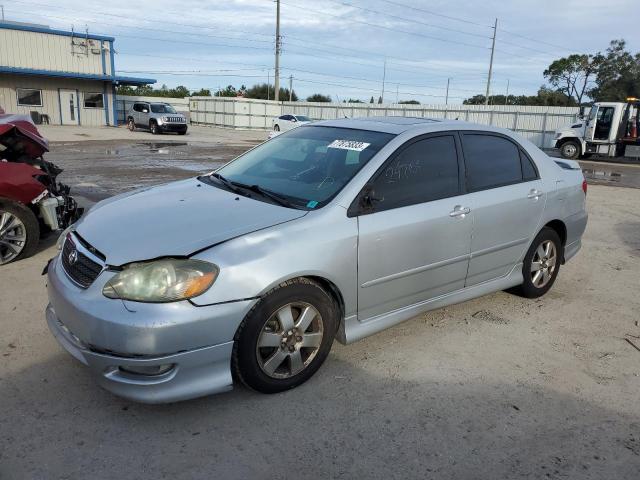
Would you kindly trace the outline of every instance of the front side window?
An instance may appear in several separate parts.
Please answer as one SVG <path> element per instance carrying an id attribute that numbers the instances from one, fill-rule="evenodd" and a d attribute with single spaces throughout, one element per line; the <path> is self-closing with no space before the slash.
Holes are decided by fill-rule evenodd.
<path id="1" fill-rule="evenodd" d="M 17 88 L 17 98 L 19 106 L 42 106 L 42 93 L 40 89 L 35 89 Z"/>
<path id="2" fill-rule="evenodd" d="M 459 183 L 459 170 L 455 139 L 452 135 L 446 135 L 427 138 L 416 141 L 400 151 L 391 161 L 387 163 L 377 175 L 373 183 L 373 190 L 372 195 L 376 198 L 375 210 L 379 211 L 402 207 L 454 196 L 460 194 Z"/>
<path id="3" fill-rule="evenodd" d="M 84 93 L 84 108 L 104 108 L 104 102 L 102 93 Z"/>
<path id="4" fill-rule="evenodd" d="M 166 113 L 173 114 L 177 113 L 175 109 L 170 105 L 162 104 L 151 104 L 150 107 L 152 112 L 155 113 Z"/>
<path id="5" fill-rule="evenodd" d="M 284 197 L 290 202 L 298 207 L 311 209 L 321 207 L 334 197 L 375 154 L 395 136 L 387 133 L 332 127 L 319 127 L 303 126 L 273 138 L 236 159 L 215 172 L 231 182 L 246 186 L 256 186 Z"/>
<path id="6" fill-rule="evenodd" d="M 465 162 L 467 173 L 467 186 L 470 191 L 476 191 L 521 182 L 523 179 L 519 148 L 511 141 L 499 136 L 486 134 L 463 134 L 462 139 Z"/>

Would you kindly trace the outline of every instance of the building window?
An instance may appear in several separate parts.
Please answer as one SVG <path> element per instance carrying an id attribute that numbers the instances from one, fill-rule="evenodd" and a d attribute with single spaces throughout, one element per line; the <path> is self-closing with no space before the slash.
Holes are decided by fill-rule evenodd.
<path id="1" fill-rule="evenodd" d="M 41 90 L 35 89 L 17 88 L 17 100 L 19 106 L 42 106 L 42 94 Z"/>
<path id="2" fill-rule="evenodd" d="M 104 102 L 102 93 L 84 93 L 84 108 L 104 108 Z"/>

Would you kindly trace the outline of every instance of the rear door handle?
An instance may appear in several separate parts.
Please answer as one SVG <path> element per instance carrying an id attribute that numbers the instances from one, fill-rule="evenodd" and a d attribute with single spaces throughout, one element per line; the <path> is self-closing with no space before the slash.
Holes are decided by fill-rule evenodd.
<path id="1" fill-rule="evenodd" d="M 450 217 L 459 217 L 463 218 L 468 214 L 469 214 L 471 210 L 467 207 L 463 207 L 460 205 L 456 205 L 452 211 L 449 214 Z"/>
<path id="2" fill-rule="evenodd" d="M 532 189 L 527 196 L 527 198 L 536 200 L 544 193 L 536 189 Z"/>

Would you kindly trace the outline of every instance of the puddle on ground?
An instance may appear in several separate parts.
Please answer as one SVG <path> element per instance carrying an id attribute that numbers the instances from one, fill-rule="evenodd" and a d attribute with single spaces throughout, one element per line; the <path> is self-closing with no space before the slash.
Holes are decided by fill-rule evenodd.
<path id="1" fill-rule="evenodd" d="M 619 172 L 607 170 L 589 169 L 582 169 L 584 175 L 586 179 L 609 182 L 613 182 L 617 183 L 621 182 L 624 175 Z"/>

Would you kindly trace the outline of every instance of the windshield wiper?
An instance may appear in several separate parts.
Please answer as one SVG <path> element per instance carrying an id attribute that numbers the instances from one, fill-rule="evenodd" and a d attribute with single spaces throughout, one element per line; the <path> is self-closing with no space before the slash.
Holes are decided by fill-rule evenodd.
<path id="1" fill-rule="evenodd" d="M 244 196 L 244 192 L 239 188 L 231 181 L 227 179 L 222 175 L 214 172 L 210 176 L 217 179 L 231 191 L 234 193 L 239 194 Z"/>
<path id="2" fill-rule="evenodd" d="M 280 195 L 265 189 L 264 189 L 258 185 L 247 185 L 236 182 L 231 182 L 236 186 L 247 189 L 251 191 L 259 194 L 265 197 L 269 198 L 282 206 L 290 208 L 297 208 L 295 205 Z"/>
<path id="3" fill-rule="evenodd" d="M 282 206 L 290 208 L 297 208 L 293 203 L 289 201 L 283 196 L 262 188 L 258 185 L 249 185 L 238 182 L 231 181 L 220 174 L 213 172 L 210 176 L 215 178 L 225 185 L 232 192 L 246 196 L 246 190 L 253 192 L 268 198 Z"/>

